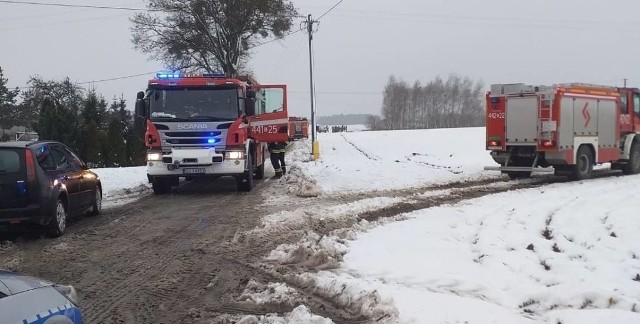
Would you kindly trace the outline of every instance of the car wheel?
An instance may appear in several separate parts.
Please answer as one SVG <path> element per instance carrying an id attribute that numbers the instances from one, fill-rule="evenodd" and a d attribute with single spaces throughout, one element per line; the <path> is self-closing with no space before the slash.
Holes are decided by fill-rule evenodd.
<path id="1" fill-rule="evenodd" d="M 101 190 L 98 186 L 95 190 L 93 205 L 93 207 L 90 213 L 91 216 L 94 216 L 100 214 L 102 207 L 102 192 Z"/>
<path id="2" fill-rule="evenodd" d="M 58 199 L 50 221 L 47 227 L 47 235 L 54 237 L 58 237 L 64 234 L 66 228 L 67 214 L 67 210 L 63 200 L 59 198 Z"/>

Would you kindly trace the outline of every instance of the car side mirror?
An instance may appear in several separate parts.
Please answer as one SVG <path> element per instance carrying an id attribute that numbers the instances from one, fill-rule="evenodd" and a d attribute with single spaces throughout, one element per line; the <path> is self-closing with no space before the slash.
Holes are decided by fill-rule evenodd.
<path id="1" fill-rule="evenodd" d="M 137 116 L 142 118 L 146 118 L 146 108 L 144 98 L 144 92 L 141 91 L 137 93 L 137 99 L 135 105 L 135 112 Z"/>

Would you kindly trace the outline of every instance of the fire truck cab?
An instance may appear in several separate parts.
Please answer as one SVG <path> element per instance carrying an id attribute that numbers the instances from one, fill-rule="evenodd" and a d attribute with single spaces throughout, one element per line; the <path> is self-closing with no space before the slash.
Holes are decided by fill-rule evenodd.
<path id="1" fill-rule="evenodd" d="M 494 84 L 486 96 L 486 147 L 499 166 L 488 166 L 484 170 L 495 170 L 507 174 L 512 178 L 530 177 L 532 173 L 550 172 L 559 175 L 567 175 L 574 179 L 585 179 L 591 177 L 594 164 L 611 163 L 611 168 L 621 170 L 626 174 L 640 173 L 640 128 L 640 90 L 630 88 L 619 88 L 578 83 L 547 86 L 534 86 L 522 84 Z"/>
<path id="2" fill-rule="evenodd" d="M 287 97 L 285 85 L 262 85 L 249 78 L 230 78 L 220 74 L 182 74 L 178 72 L 162 72 L 149 82 L 146 91 L 137 93 L 136 115 L 146 119 L 147 129 L 144 140 L 147 147 L 147 168 L 148 178 L 156 194 L 166 193 L 183 178 L 232 176 L 236 178 L 238 191 L 250 191 L 254 185 L 254 179 L 263 179 L 267 149 L 266 142 L 286 141 L 288 137 Z"/>

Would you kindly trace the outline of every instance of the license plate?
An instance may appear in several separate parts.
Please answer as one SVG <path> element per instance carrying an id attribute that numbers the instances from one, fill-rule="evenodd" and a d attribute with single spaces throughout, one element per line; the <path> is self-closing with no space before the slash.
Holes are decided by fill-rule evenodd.
<path id="1" fill-rule="evenodd" d="M 204 168 L 184 168 L 183 170 L 183 174 L 204 174 L 206 173 L 206 169 Z"/>

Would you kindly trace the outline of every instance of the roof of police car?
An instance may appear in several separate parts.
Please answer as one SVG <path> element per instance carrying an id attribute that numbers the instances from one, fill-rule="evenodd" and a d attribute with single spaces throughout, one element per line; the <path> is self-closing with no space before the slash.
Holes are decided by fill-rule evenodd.
<path id="1" fill-rule="evenodd" d="M 27 276 L 4 270 L 0 270 L 0 282 L 8 288 L 12 294 L 16 294 L 27 291 L 52 285 L 53 283 L 45 280 L 33 277 Z"/>

